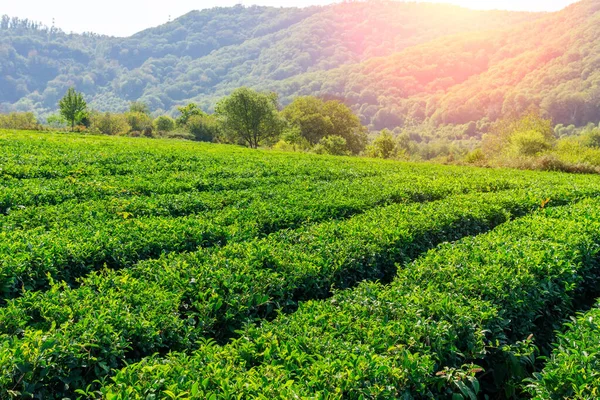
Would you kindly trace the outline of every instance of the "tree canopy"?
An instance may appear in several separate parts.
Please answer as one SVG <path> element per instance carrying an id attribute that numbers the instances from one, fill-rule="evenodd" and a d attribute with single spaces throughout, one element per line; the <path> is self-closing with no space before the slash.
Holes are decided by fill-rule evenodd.
<path id="1" fill-rule="evenodd" d="M 280 135 L 283 126 L 277 108 L 277 95 L 273 93 L 260 93 L 248 88 L 240 88 L 235 91 L 229 96 L 221 100 L 217 105 L 215 109 L 215 114 L 220 121 L 227 135 L 234 140 L 242 141 L 252 148 L 258 148 L 265 140 L 274 140 Z"/>
<path id="2" fill-rule="evenodd" d="M 73 88 L 69 88 L 66 94 L 59 102 L 60 113 L 69 123 L 74 130 L 76 123 L 80 123 L 86 118 L 87 104 L 82 93 L 78 92 Z"/>

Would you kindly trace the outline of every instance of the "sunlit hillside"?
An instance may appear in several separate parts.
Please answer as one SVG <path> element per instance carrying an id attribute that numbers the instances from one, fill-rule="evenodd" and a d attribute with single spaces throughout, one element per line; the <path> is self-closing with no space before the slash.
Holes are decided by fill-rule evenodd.
<path id="1" fill-rule="evenodd" d="M 542 15 L 526 13 L 472 11 L 453 6 L 392 2 L 364 2 L 302 9 L 251 7 L 219 8 L 191 13 L 163 26 L 146 30 L 128 38 L 69 35 L 53 29 L 43 29 L 28 21 L 16 21 L 6 18 L 0 25 L 0 104 L 3 111 L 22 111 L 33 110 L 43 115 L 54 111 L 59 98 L 72 85 L 84 92 L 93 107 L 102 111 L 124 111 L 131 100 L 143 100 L 154 111 L 170 111 L 176 106 L 191 100 L 197 101 L 206 109 L 211 109 L 218 97 L 242 85 L 284 90 L 288 94 L 299 91 L 315 94 L 342 94 L 357 110 L 364 104 L 375 101 L 380 94 L 377 89 L 359 80 L 342 91 L 335 79 L 324 76 L 322 81 L 301 88 L 302 74 L 336 69 L 341 66 L 367 62 L 374 57 L 386 57 L 449 35 L 515 26 L 534 21 Z M 374 116 L 363 110 L 361 114 L 367 123 Z"/>

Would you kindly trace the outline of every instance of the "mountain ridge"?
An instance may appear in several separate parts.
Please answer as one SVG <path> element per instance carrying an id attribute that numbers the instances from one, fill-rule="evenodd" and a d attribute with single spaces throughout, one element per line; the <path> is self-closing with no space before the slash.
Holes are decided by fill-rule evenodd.
<path id="1" fill-rule="evenodd" d="M 55 39 L 39 40 L 44 34 L 30 32 L 19 36 L 7 28 L 0 42 L 0 55 L 8 56 L 0 60 L 0 107 L 3 111 L 32 110 L 43 116 L 54 111 L 58 99 L 69 85 L 83 91 L 93 107 L 103 111 L 123 111 L 131 100 L 143 100 L 156 112 L 172 112 L 176 106 L 193 100 L 209 111 L 219 97 L 240 86 L 277 91 L 284 105 L 297 95 L 314 95 L 344 99 L 372 129 L 391 128 L 409 123 L 458 124 L 494 119 L 505 112 L 516 113 L 532 105 L 543 109 L 562 123 L 583 124 L 596 115 L 596 96 L 590 110 L 570 118 L 549 100 L 541 99 L 530 91 L 545 77 L 536 73 L 555 58 L 569 57 L 575 45 L 595 55 L 595 27 L 589 23 L 587 36 L 579 26 L 598 12 L 600 1 L 585 0 L 556 13 L 526 13 L 502 11 L 474 11 L 455 6 L 420 3 L 379 2 L 340 4 L 302 8 L 245 7 L 239 6 L 191 12 L 167 24 L 145 30 L 127 38 L 57 34 Z M 559 86 L 576 84 L 554 68 L 548 78 Z M 580 67 L 566 63 L 576 70 L 572 75 L 594 67 L 595 63 L 583 62 Z M 587 90 L 594 85 L 586 81 L 567 91 Z M 577 42 L 557 33 L 566 29 L 573 37 L 585 36 Z M 549 40 L 563 41 L 548 45 Z M 520 90 L 507 89 L 512 84 Z"/>

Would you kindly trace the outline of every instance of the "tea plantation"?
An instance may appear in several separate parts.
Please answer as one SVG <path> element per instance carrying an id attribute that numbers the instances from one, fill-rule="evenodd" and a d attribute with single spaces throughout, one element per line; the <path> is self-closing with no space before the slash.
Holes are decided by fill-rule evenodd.
<path id="1" fill-rule="evenodd" d="M 249 150 L 236 147 L 165 140 L 0 131 L 0 399 L 24 398 L 189 399 L 357 399 L 598 398 L 600 394 L 600 315 L 593 305 L 600 296 L 600 176 L 485 169 Z"/>

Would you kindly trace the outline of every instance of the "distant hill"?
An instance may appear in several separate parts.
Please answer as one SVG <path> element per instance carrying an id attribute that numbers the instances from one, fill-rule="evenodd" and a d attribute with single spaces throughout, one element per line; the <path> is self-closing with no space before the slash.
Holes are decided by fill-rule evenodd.
<path id="1" fill-rule="evenodd" d="M 385 1 L 375 1 L 306 8 L 231 7 L 192 12 L 174 21 L 127 38 L 66 34 L 55 29 L 44 29 L 30 22 L 4 18 L 0 23 L 0 105 L 1 110 L 34 110 L 42 116 L 52 112 L 63 93 L 72 85 L 84 92 L 93 107 L 105 111 L 122 111 L 133 100 L 145 100 L 153 111 L 169 112 L 179 105 L 193 100 L 209 111 L 217 99 L 240 85 L 280 92 L 283 104 L 299 93 L 344 99 L 373 128 L 393 127 L 407 123 L 460 124 L 488 119 L 492 120 L 505 113 L 522 111 L 532 105 L 543 108 L 559 123 L 580 125 L 600 121 L 600 53 L 600 0 L 585 0 L 560 12 L 549 14 L 467 10 L 455 6 Z"/>
<path id="2" fill-rule="evenodd" d="M 590 122 L 598 123 L 600 119 L 600 0 L 579 2 L 560 12 L 549 14 L 521 25 L 501 30 L 473 32 L 439 38 L 423 44 L 411 47 L 386 57 L 375 58 L 329 71 L 302 75 L 279 83 L 274 88 L 288 97 L 305 91 L 309 86 L 313 93 L 344 98 L 358 110 L 365 120 L 369 121 L 377 128 L 387 127 L 413 121 L 427 121 L 436 124 L 460 124 L 487 119 L 494 120 L 503 115 L 521 114 L 531 108 L 539 109 L 558 123 L 582 126 Z"/>

